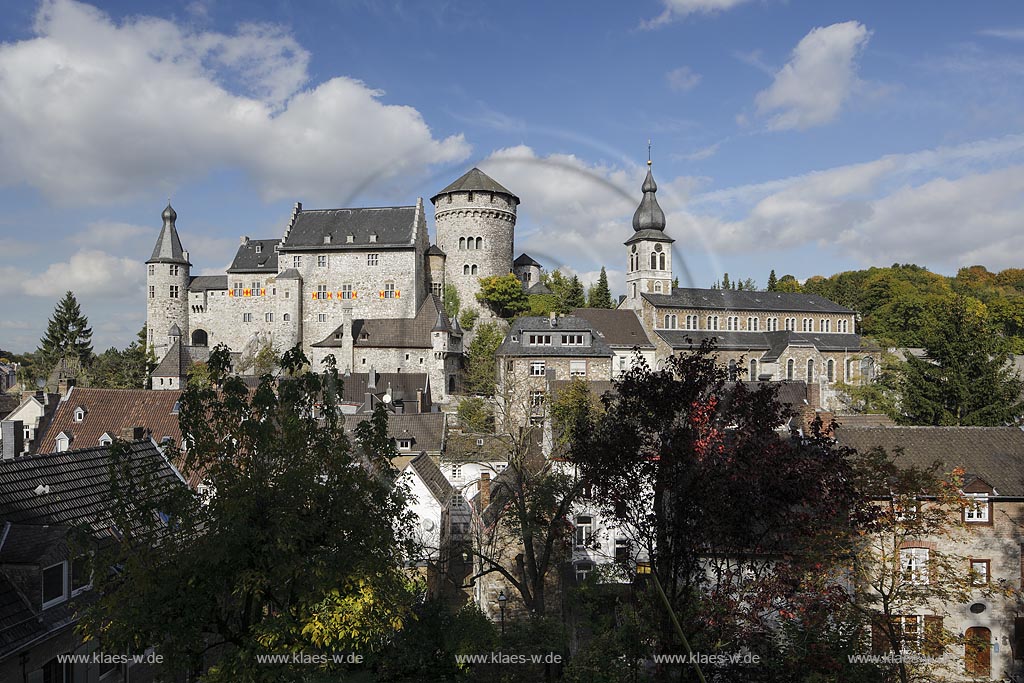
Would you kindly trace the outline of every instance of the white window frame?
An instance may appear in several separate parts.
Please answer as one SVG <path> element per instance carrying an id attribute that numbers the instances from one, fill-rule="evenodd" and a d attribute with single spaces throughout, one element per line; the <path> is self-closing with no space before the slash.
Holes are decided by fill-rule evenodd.
<path id="1" fill-rule="evenodd" d="M 317 259 L 317 263 L 318 267 L 328 267 L 329 261 L 327 255 L 318 255 Z"/>
<path id="2" fill-rule="evenodd" d="M 292 266 L 294 268 L 300 268 L 302 265 L 302 255 L 293 255 L 293 259 Z"/>
<path id="3" fill-rule="evenodd" d="M 929 568 L 930 552 L 928 548 L 916 547 L 900 549 L 899 556 L 900 564 L 899 568 L 904 581 L 912 585 L 927 585 L 929 581 Z"/>
<path id="4" fill-rule="evenodd" d="M 367 266 L 379 266 L 379 253 L 367 253 Z"/>
<path id="5" fill-rule="evenodd" d="M 528 337 L 528 345 L 533 346 L 551 346 L 551 335 L 537 334 L 530 334 Z"/>
<path id="6" fill-rule="evenodd" d="M 586 377 L 587 373 L 587 364 L 586 360 L 570 360 L 569 365 L 569 373 L 570 377 Z"/>
<path id="7" fill-rule="evenodd" d="M 972 575 L 971 586 L 984 586 L 990 584 L 990 565 L 991 561 L 988 559 L 983 559 L 971 558 L 969 562 L 969 567 Z"/>
<path id="8" fill-rule="evenodd" d="M 44 610 L 67 601 L 68 597 L 69 576 L 68 575 L 68 566 L 66 561 L 62 561 L 44 568 L 40 572 L 40 586 L 41 590 L 40 594 L 41 604 L 41 608 Z M 62 572 L 62 591 L 61 595 L 48 601 L 45 601 L 44 587 L 45 585 L 45 573 L 56 567 L 60 567 Z"/>
<path id="9" fill-rule="evenodd" d="M 328 322 L 327 321 L 327 314 L 325 313 L 319 313 L 317 318 L 317 322 L 322 323 Z"/>
<path id="10" fill-rule="evenodd" d="M 546 373 L 546 361 L 531 361 L 530 366 L 530 375 L 543 377 Z"/>
<path id="11" fill-rule="evenodd" d="M 593 538 L 594 530 L 594 518 L 590 515 L 579 515 L 575 518 L 574 545 L 577 548 L 585 548 L 590 544 Z"/>
<path id="12" fill-rule="evenodd" d="M 965 523 L 986 524 L 990 522 L 989 508 L 990 508 L 988 495 L 966 494 L 969 501 L 964 507 L 964 519 Z"/>

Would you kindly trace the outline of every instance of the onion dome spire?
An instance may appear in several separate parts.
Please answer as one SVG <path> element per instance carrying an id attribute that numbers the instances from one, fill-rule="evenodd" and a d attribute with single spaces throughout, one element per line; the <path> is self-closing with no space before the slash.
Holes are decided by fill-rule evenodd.
<path id="1" fill-rule="evenodd" d="M 657 186 L 652 174 L 650 157 L 648 162 L 648 171 L 642 186 L 643 196 L 640 203 L 633 216 L 632 225 L 635 231 L 650 230 L 656 230 L 663 231 L 666 225 L 665 215 L 656 198 Z"/>

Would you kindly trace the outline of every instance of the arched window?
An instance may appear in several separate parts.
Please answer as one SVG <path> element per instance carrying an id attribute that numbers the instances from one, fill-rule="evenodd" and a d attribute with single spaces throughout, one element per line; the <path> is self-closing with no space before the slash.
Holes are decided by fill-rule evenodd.
<path id="1" fill-rule="evenodd" d="M 464 237 L 460 237 L 459 242 L 459 249 L 462 250 L 466 249 L 466 238 Z"/>
<path id="2" fill-rule="evenodd" d="M 662 292 L 662 285 L 661 281 L 656 281 L 654 287 L 654 291 L 659 293 Z"/>
<path id="3" fill-rule="evenodd" d="M 833 359 L 829 359 L 826 364 L 827 380 L 830 384 L 835 381 L 835 372 L 834 361 Z"/>
<path id="4" fill-rule="evenodd" d="M 475 263 L 471 268 L 471 274 L 474 275 L 478 274 L 478 267 Z"/>
<path id="5" fill-rule="evenodd" d="M 807 364 L 807 383 L 809 384 L 814 381 L 814 359 L 808 359 Z"/>
<path id="6" fill-rule="evenodd" d="M 728 361 L 728 373 L 729 381 L 737 381 L 737 365 L 735 359 Z"/>
<path id="7" fill-rule="evenodd" d="M 659 254 L 659 268 L 664 271 L 666 268 L 666 257 L 664 253 Z"/>
<path id="8" fill-rule="evenodd" d="M 671 314 L 671 328 L 673 329 L 677 329 L 678 325 L 678 319 L 677 315 L 673 314 L 672 316 Z"/>
<path id="9" fill-rule="evenodd" d="M 469 275 L 470 273 L 470 267 L 467 263 L 465 266 L 464 264 L 464 275 Z"/>
<path id="10" fill-rule="evenodd" d="M 193 346 L 202 346 L 204 347 L 208 345 L 208 337 L 207 332 L 201 329 L 193 330 L 191 341 Z"/>
<path id="11" fill-rule="evenodd" d="M 478 249 L 478 250 L 482 248 L 482 237 L 476 237 L 475 244 L 475 248 Z"/>
<path id="12" fill-rule="evenodd" d="M 795 362 L 792 358 L 787 361 L 787 367 L 786 380 L 793 380 L 795 371 Z"/>
<path id="13" fill-rule="evenodd" d="M 652 270 L 657 268 L 657 255 L 653 253 L 652 252 L 650 259 L 650 266 Z"/>
<path id="14" fill-rule="evenodd" d="M 758 376 L 757 371 L 757 359 L 751 359 L 749 365 L 749 380 L 753 381 L 757 380 Z"/>
<path id="15" fill-rule="evenodd" d="M 874 374 L 874 360 L 869 356 L 861 359 L 860 366 L 860 371 L 862 382 L 868 381 L 872 379 Z"/>
<path id="16" fill-rule="evenodd" d="M 853 370 L 853 359 L 847 358 L 844 365 L 844 382 L 850 383 L 852 378 Z"/>

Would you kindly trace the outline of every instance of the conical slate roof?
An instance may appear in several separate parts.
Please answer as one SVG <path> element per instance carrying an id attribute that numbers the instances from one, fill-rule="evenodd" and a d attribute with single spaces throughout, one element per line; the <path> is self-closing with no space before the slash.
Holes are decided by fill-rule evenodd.
<path id="1" fill-rule="evenodd" d="M 513 198 L 517 204 L 521 202 L 519 198 L 492 178 L 478 168 L 474 167 L 430 199 L 435 205 L 437 198 L 450 192 L 482 191 L 499 193 L 507 195 Z"/>
<path id="2" fill-rule="evenodd" d="M 172 263 L 188 265 L 182 246 L 175 227 L 176 213 L 169 203 L 162 213 L 163 225 L 151 257 L 146 263 Z"/>
<path id="3" fill-rule="evenodd" d="M 648 230 L 664 230 L 666 223 L 665 215 L 656 198 L 657 187 L 650 167 L 642 186 L 643 196 L 640 203 L 633 217 L 632 224 L 635 231 Z"/>

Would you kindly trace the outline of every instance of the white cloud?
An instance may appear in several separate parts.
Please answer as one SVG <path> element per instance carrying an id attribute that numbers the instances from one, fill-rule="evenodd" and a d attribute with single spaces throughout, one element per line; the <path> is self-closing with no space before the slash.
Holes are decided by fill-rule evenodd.
<path id="1" fill-rule="evenodd" d="M 665 8 L 661 14 L 654 18 L 641 23 L 643 28 L 656 28 L 676 20 L 683 19 L 693 14 L 712 14 L 731 9 L 750 0 L 662 0 Z"/>
<path id="2" fill-rule="evenodd" d="M 96 8 L 68 0 L 46 0 L 36 16 L 35 38 L 0 46 L 0 153 L 6 161 L 0 172 L 0 184 L 25 182 L 60 202 L 104 202 L 171 188 L 185 179 L 218 168 L 238 168 L 252 176 L 265 199 L 292 198 L 338 201 L 353 197 L 368 184 L 386 190 L 421 176 L 431 165 L 458 162 L 468 156 L 469 147 L 461 135 L 436 139 L 416 108 L 383 103 L 384 93 L 343 75 L 307 87 L 308 53 L 278 26 L 243 24 L 233 35 L 193 31 L 163 19 L 140 17 L 117 24 Z"/>
<path id="3" fill-rule="evenodd" d="M 20 278 L 20 287 L 25 295 L 43 297 L 56 297 L 69 289 L 79 296 L 100 296 L 110 298 L 122 298 L 136 301 L 141 300 L 145 278 L 143 264 L 138 259 L 118 258 L 103 251 L 92 249 L 81 249 L 70 257 L 68 261 L 49 265 L 43 273 Z"/>
<path id="4" fill-rule="evenodd" d="M 999 28 L 997 29 L 985 29 L 977 32 L 981 35 L 1009 40 L 1024 40 L 1024 28 Z"/>
<path id="5" fill-rule="evenodd" d="M 759 115 L 769 116 L 768 127 L 774 130 L 803 129 L 828 123 L 837 117 L 842 107 L 859 83 L 856 71 L 856 58 L 870 38 L 870 33 L 864 25 L 855 20 L 812 29 L 794 48 L 790 61 L 777 72 L 771 86 L 757 94 L 755 102 Z"/>
<path id="6" fill-rule="evenodd" d="M 687 154 L 682 155 L 682 158 L 688 161 L 701 161 L 713 157 L 719 150 L 721 142 L 717 142 Z"/>
<path id="7" fill-rule="evenodd" d="M 698 85 L 701 80 L 701 75 L 695 72 L 689 66 L 681 66 L 667 73 L 666 76 L 669 86 L 673 90 L 683 92 L 690 90 Z"/>
<path id="8" fill-rule="evenodd" d="M 120 244 L 126 241 L 145 237 L 149 237 L 155 242 L 158 232 L 152 228 L 122 222 L 104 221 L 98 221 L 90 224 L 81 232 L 72 237 L 71 241 L 78 245 L 89 246 L 101 245 L 107 247 Z"/>

